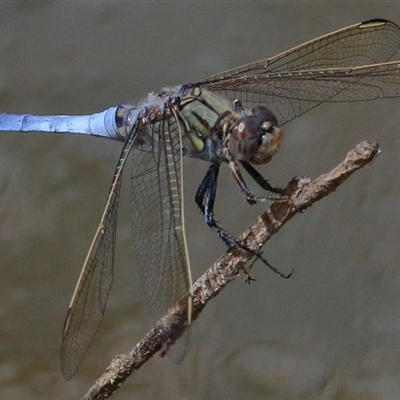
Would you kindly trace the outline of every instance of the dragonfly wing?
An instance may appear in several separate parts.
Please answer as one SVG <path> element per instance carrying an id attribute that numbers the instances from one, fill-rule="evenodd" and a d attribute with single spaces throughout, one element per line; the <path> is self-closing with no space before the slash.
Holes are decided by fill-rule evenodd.
<path id="1" fill-rule="evenodd" d="M 150 311 L 155 321 L 164 314 L 180 299 L 191 292 L 191 282 L 189 260 L 185 244 L 185 236 L 183 214 L 182 169 L 181 127 L 178 121 L 171 115 L 153 123 L 144 125 L 140 133 L 141 145 L 136 147 L 132 153 L 131 206 L 132 228 L 134 248 L 134 261 L 138 265 L 145 294 Z"/>
<path id="2" fill-rule="evenodd" d="M 391 21 L 377 19 L 352 25 L 308 41 L 275 56 L 234 68 L 212 76 L 204 80 L 201 84 L 209 83 L 209 88 L 222 82 L 241 77 L 277 72 L 284 72 L 314 69 L 341 68 L 381 63 L 389 61 L 400 49 L 400 27 Z"/>
<path id="3" fill-rule="evenodd" d="M 309 70 L 287 73 L 271 74 L 244 79 L 236 82 L 237 88 L 224 94 L 232 100 L 238 98 L 248 107 L 260 104 L 266 105 L 276 116 L 280 125 L 284 124 L 325 102 L 342 102 L 363 101 L 400 96 L 400 62 L 385 63 L 351 68 L 342 68 L 319 70 Z"/>
<path id="4" fill-rule="evenodd" d="M 372 20 L 345 28 L 312 40 L 276 56 L 233 69 L 207 79 L 198 84 L 212 91 L 216 91 L 231 100 L 239 99 L 248 108 L 258 104 L 264 104 L 275 113 L 281 125 L 301 115 L 325 101 L 357 101 L 368 100 L 380 97 L 392 97 L 398 95 L 399 90 L 396 63 L 385 63 L 400 49 L 400 28 L 394 23 L 384 20 Z"/>
<path id="5" fill-rule="evenodd" d="M 134 142 L 135 132 L 131 132 L 125 144 L 117 165 L 105 208 L 98 228 L 87 255 L 70 304 L 63 331 L 61 358 L 62 371 L 65 379 L 69 380 L 75 373 L 94 337 L 103 318 L 104 313 L 113 278 L 113 268 L 115 248 L 118 201 L 120 193 L 123 167 Z"/>

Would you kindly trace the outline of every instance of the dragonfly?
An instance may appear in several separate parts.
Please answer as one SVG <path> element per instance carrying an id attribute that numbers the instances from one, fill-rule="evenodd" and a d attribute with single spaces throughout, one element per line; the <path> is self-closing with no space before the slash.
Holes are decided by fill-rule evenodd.
<path id="1" fill-rule="evenodd" d="M 221 165 L 228 165 L 238 186 L 248 203 L 253 204 L 258 200 L 244 179 L 242 170 L 270 195 L 283 196 L 281 189 L 273 187 L 257 170 L 258 166 L 268 163 L 277 151 L 283 139 L 283 125 L 325 102 L 355 102 L 400 96 L 400 61 L 390 61 L 400 48 L 400 26 L 385 19 L 374 19 L 352 25 L 306 42 L 275 56 L 232 69 L 194 83 L 170 87 L 151 94 L 137 106 L 119 105 L 91 115 L 75 116 L 43 116 L 0 114 L 0 130 L 7 131 L 69 133 L 92 135 L 121 141 L 123 145 L 101 219 L 86 257 L 70 304 L 63 331 L 61 358 L 63 377 L 68 380 L 75 374 L 96 333 L 103 318 L 113 279 L 118 207 L 124 169 L 130 169 L 131 175 L 130 201 L 133 236 L 134 262 L 138 267 L 147 302 L 152 316 L 156 320 L 170 309 L 178 300 L 186 297 L 190 305 L 192 282 L 186 238 L 183 187 L 183 157 L 190 157 L 209 162 L 209 167 L 194 197 L 208 225 L 230 248 L 237 246 L 249 251 L 266 262 L 258 252 L 248 249 L 216 222 L 214 213 L 218 176 Z M 129 158 L 132 166 L 126 168 Z"/>

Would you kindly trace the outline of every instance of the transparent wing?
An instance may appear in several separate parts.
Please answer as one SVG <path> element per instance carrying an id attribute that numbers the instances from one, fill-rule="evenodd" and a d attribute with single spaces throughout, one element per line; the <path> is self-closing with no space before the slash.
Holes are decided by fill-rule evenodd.
<path id="1" fill-rule="evenodd" d="M 138 266 L 148 305 L 154 320 L 166 313 L 178 300 L 189 293 L 191 289 L 191 281 L 187 255 L 185 250 L 183 216 L 182 208 L 183 204 L 181 180 L 181 146 L 180 127 L 175 118 L 170 116 L 158 122 L 144 126 L 140 133 L 142 140 L 140 146 L 136 147 L 132 153 L 131 205 L 132 227 L 134 250 L 134 261 Z"/>
<path id="2" fill-rule="evenodd" d="M 281 125 L 301 115 L 324 102 L 342 102 L 361 101 L 400 96 L 400 62 L 393 62 L 352 68 L 343 68 L 320 70 L 312 70 L 282 74 L 271 74 L 250 78 L 237 83 L 236 91 L 231 90 L 225 95 L 232 99 L 239 98 L 248 107 L 258 104 L 265 104 L 275 113 Z"/>
<path id="3" fill-rule="evenodd" d="M 104 313 L 113 278 L 113 269 L 115 246 L 118 203 L 121 185 L 123 167 L 131 149 L 135 138 L 135 132 L 132 132 L 125 143 L 117 165 L 105 208 L 98 228 L 86 258 L 72 298 L 64 326 L 62 342 L 61 359 L 62 372 L 65 379 L 69 380 L 75 373 L 94 337 L 103 318 Z"/>
<path id="4" fill-rule="evenodd" d="M 379 97 L 394 97 L 400 95 L 399 80 L 397 63 L 386 63 L 400 49 L 400 28 L 394 23 L 384 20 L 373 20 L 357 24 L 320 37 L 305 43 L 278 55 L 215 75 L 197 84 L 213 91 L 217 91 L 231 100 L 240 99 L 247 108 L 257 104 L 265 104 L 276 114 L 281 125 L 326 101 L 355 101 L 370 100 Z"/>
<path id="5" fill-rule="evenodd" d="M 352 25 L 308 41 L 273 57 L 268 58 L 226 71 L 209 77 L 205 82 L 216 82 L 246 76 L 263 74 L 267 72 L 282 72 L 315 69 L 323 69 L 331 67 L 348 67 L 386 62 L 397 53 L 400 47 L 400 27 L 390 21 L 380 19 L 376 19 Z"/>

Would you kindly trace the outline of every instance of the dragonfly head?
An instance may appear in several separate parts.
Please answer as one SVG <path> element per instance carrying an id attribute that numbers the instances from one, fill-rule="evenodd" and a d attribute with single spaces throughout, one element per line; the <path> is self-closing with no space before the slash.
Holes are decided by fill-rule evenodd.
<path id="1" fill-rule="evenodd" d="M 233 157 L 240 161 L 246 161 L 256 165 L 268 163 L 277 150 L 283 139 L 283 131 L 277 125 L 277 118 L 270 110 L 262 106 L 255 106 L 252 110 L 251 114 L 241 118 L 236 122 L 231 130 L 228 146 L 229 150 Z"/>

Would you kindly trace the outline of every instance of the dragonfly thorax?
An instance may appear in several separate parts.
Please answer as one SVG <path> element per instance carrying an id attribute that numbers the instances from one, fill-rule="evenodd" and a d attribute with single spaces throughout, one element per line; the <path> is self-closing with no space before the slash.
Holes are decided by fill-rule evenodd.
<path id="1" fill-rule="evenodd" d="M 270 110 L 262 106 L 255 106 L 250 115 L 240 118 L 233 126 L 228 135 L 228 148 L 232 156 L 238 160 L 250 162 L 257 165 L 268 163 L 276 152 L 282 141 L 283 137 L 283 131 L 277 125 L 277 118 Z"/>

